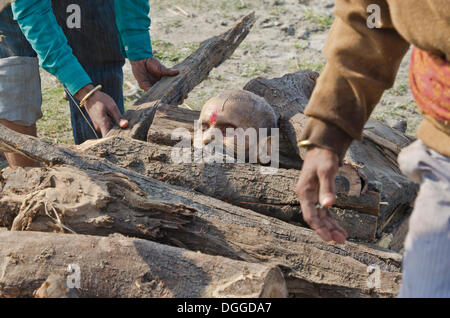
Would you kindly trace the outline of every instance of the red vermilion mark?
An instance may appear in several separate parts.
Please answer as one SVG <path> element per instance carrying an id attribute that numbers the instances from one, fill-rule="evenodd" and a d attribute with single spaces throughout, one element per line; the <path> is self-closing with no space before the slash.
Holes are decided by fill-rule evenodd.
<path id="1" fill-rule="evenodd" d="M 215 124 L 217 119 L 217 110 L 214 110 L 209 119 L 209 120 L 211 124 Z"/>

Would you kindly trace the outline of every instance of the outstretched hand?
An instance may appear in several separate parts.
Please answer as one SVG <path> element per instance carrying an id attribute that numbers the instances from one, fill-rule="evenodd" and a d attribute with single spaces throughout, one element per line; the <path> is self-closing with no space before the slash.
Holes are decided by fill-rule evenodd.
<path id="1" fill-rule="evenodd" d="M 157 82 L 164 76 L 175 76 L 179 74 L 179 70 L 168 68 L 162 65 L 156 58 L 152 57 L 136 61 L 131 61 L 132 71 L 138 83 L 140 88 L 147 91 Z"/>
<path id="2" fill-rule="evenodd" d="M 323 240 L 328 241 L 334 241 L 340 244 L 344 243 L 347 236 L 346 232 L 337 222 L 327 209 L 335 203 L 335 178 L 338 172 L 339 162 L 337 154 L 327 149 L 317 147 L 313 147 L 307 151 L 296 189 L 296 192 L 300 201 L 303 217 L 306 222 L 310 225 Z"/>

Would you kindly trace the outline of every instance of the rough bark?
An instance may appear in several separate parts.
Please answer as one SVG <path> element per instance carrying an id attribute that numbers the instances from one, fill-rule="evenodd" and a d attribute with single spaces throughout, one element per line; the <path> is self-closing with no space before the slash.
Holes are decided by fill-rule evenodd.
<path id="1" fill-rule="evenodd" d="M 404 213 L 416 197 L 418 186 L 400 173 L 396 162 L 396 158 L 399 151 L 412 142 L 413 138 L 374 119 L 370 119 L 363 133 L 363 141 L 354 141 L 350 147 L 344 159 L 345 164 L 350 165 L 358 169 L 361 175 L 365 176 L 367 185 L 375 185 L 368 187 L 381 192 L 381 200 L 384 204 L 380 207 L 379 224 L 378 231 L 382 230 L 386 220 L 391 216 L 393 212 Z M 315 82 L 309 79 L 315 75 L 308 71 L 301 71 L 293 74 L 287 74 L 280 78 L 269 79 L 259 78 L 252 80 L 245 85 L 245 89 L 265 98 L 272 106 L 280 118 L 280 133 L 285 134 L 295 148 L 307 121 L 307 117 L 303 113 Z M 302 149 L 298 152 L 303 156 Z"/>
<path id="2" fill-rule="evenodd" d="M 119 137 L 114 137 L 86 143 L 79 147 L 81 151 L 104 158 L 114 164 L 167 183 L 195 190 L 206 195 L 289 222 L 301 222 L 300 205 L 295 192 L 295 188 L 298 177 L 298 170 L 278 169 L 269 174 L 262 173 L 261 166 L 249 164 L 203 163 L 173 163 L 172 158 L 172 153 L 176 148 Z M 365 240 L 372 240 L 375 236 L 377 225 L 377 217 L 368 214 L 377 214 L 379 210 L 379 196 L 368 193 L 361 194 L 361 184 L 351 184 L 345 176 L 343 168 L 336 180 L 337 203 L 331 210 L 348 233 L 350 238 Z"/>
<path id="3" fill-rule="evenodd" d="M 255 19 L 254 12 L 240 19 L 230 30 L 218 36 L 213 37 L 201 43 L 199 48 L 181 63 L 173 67 L 180 71 L 179 75 L 175 77 L 167 77 L 162 79 L 157 83 L 141 98 L 135 102 L 134 106 L 130 107 L 124 115 L 129 121 L 129 127 L 124 130 L 116 127 L 109 132 L 107 136 L 128 136 L 136 139 L 145 140 L 149 128 L 156 110 L 160 104 L 177 105 L 181 104 L 191 90 L 205 79 L 213 68 L 217 67 L 232 55 L 235 50 L 246 37 L 254 23 Z"/>
<path id="4" fill-rule="evenodd" d="M 158 198 L 167 202 L 180 203 L 194 213 L 193 222 L 188 222 L 176 230 L 176 240 L 191 250 L 213 255 L 218 255 L 238 260 L 279 265 L 287 282 L 289 292 L 296 296 L 319 297 L 393 297 L 398 293 L 401 276 L 401 255 L 388 251 L 384 251 L 364 245 L 348 242 L 339 246 L 323 242 L 313 231 L 286 223 L 282 221 L 199 194 L 194 191 L 166 184 L 156 180 L 116 166 L 100 158 L 76 153 L 67 149 L 58 148 L 36 138 L 19 134 L 4 127 L 0 130 L 0 145 L 10 151 L 15 151 L 42 162 L 48 166 L 61 165 L 70 165 L 86 172 L 90 171 L 100 173 L 120 173 L 125 176 L 150 197 Z M 375 273 L 379 279 L 380 284 L 375 286 L 367 283 L 373 274 L 369 270 L 374 266 L 379 269 Z M 93 233 L 97 231 L 92 223 Z M 61 224 L 66 221 L 62 217 Z M 114 220 L 109 225 L 114 226 Z"/>
<path id="5" fill-rule="evenodd" d="M 80 297 L 254 297 L 287 297 L 286 283 L 279 268 L 233 260 L 222 257 L 206 255 L 139 239 L 128 238 L 120 236 L 108 237 L 57 234 L 33 232 L 0 232 L 0 297 L 31 297 L 36 289 L 50 276 L 56 273 L 65 277 L 69 265 L 78 266 L 80 277 L 80 288 L 76 288 Z M 74 287 L 70 282 L 76 272 L 72 272 L 68 278 L 70 287 Z M 46 292 L 41 289 L 37 294 L 45 297 Z"/>
<path id="6" fill-rule="evenodd" d="M 193 222 L 194 216 L 190 208 L 180 203 L 169 202 L 146 194 L 133 180 L 122 174 L 118 173 L 83 170 L 72 167 L 58 166 L 50 169 L 46 168 L 28 169 L 19 168 L 15 169 L 6 168 L 2 173 L 0 207 L 0 224 L 9 227 L 13 230 L 74 232 L 83 234 L 108 235 L 118 232 L 131 236 L 145 238 L 174 245 L 184 246 L 176 240 L 178 231 L 184 231 L 184 226 Z"/>
<path id="7" fill-rule="evenodd" d="M 254 93 L 264 98 L 273 108 L 279 119 L 279 125 L 281 132 L 289 141 L 296 153 L 300 156 L 303 149 L 299 148 L 298 145 L 306 119 L 303 113 L 315 86 L 315 82 L 319 74 L 315 72 L 307 70 L 303 70 L 292 74 L 287 74 L 280 78 L 270 79 L 259 77 L 251 81 L 244 86 L 244 89 Z"/>

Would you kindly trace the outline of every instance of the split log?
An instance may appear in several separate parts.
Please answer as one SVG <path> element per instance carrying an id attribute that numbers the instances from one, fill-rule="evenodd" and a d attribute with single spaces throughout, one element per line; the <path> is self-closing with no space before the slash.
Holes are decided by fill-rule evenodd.
<path id="1" fill-rule="evenodd" d="M 181 104 L 191 90 L 205 79 L 213 68 L 217 67 L 232 55 L 235 50 L 245 38 L 248 34 L 255 21 L 255 15 L 252 13 L 244 17 L 226 32 L 218 36 L 213 37 L 201 43 L 199 48 L 181 63 L 173 67 L 180 71 L 179 75 L 175 77 L 166 77 L 162 79 L 157 83 L 141 98 L 131 107 L 125 112 L 124 116 L 129 122 L 129 128 L 124 130 L 117 127 L 113 128 L 108 134 L 108 136 L 128 136 L 136 139 L 145 140 L 149 126 L 150 126 L 156 110 L 160 104 L 177 105 Z"/>
<path id="2" fill-rule="evenodd" d="M 415 141 L 415 138 L 404 133 L 397 129 L 392 128 L 381 122 L 375 119 L 370 118 L 364 128 L 363 132 L 363 136 L 376 144 L 383 149 L 390 150 L 393 154 L 398 155 L 401 150 L 406 147 L 410 144 Z M 395 165 L 397 165 L 397 161 L 395 161 Z"/>
<path id="3" fill-rule="evenodd" d="M 192 212 L 194 218 L 175 229 L 172 242 L 180 242 L 190 250 L 251 262 L 279 265 L 284 275 L 290 293 L 297 296 L 318 297 L 395 297 L 399 289 L 401 277 L 401 255 L 359 244 L 348 242 L 339 246 L 323 242 L 313 231 L 286 223 L 282 221 L 199 194 L 195 191 L 173 186 L 116 166 L 103 159 L 78 153 L 57 147 L 36 138 L 19 134 L 5 127 L 0 128 L 0 145 L 10 152 L 15 151 L 34 159 L 43 162 L 48 166 L 67 165 L 100 174 L 120 174 L 125 176 L 150 197 L 174 204 L 181 204 Z M 143 221 L 135 222 L 144 226 L 152 211 L 146 211 L 140 216 L 135 216 Z M 109 222 L 100 225 L 115 227 L 114 218 Z M 368 284 L 375 275 L 380 284 Z M 93 234 L 98 230 L 91 222 Z M 61 223 L 65 225 L 66 219 L 60 216 Z M 376 268 L 375 273 L 371 273 L 371 268 Z M 106 208 L 114 208 L 107 204 Z M 83 224 L 86 230 L 88 224 Z"/>
<path id="4" fill-rule="evenodd" d="M 357 169 L 368 178 L 368 187 L 380 192 L 381 200 L 380 211 L 378 219 L 378 231 L 381 232 L 392 217 L 396 215 L 403 215 L 410 209 L 418 193 L 419 186 L 401 173 L 397 165 L 395 154 L 395 159 L 391 159 L 386 154 L 386 148 L 383 148 L 366 138 L 361 141 L 354 141 L 351 145 L 344 159 L 348 162 L 357 164 L 362 167 Z"/>
<path id="5" fill-rule="evenodd" d="M 172 153 L 176 148 L 125 138 L 115 137 L 94 141 L 90 141 L 78 147 L 81 151 L 104 158 L 114 164 L 170 184 L 192 189 L 206 195 L 289 222 L 301 222 L 300 212 L 300 205 L 295 192 L 295 188 L 298 178 L 298 170 L 278 169 L 267 175 L 261 172 L 261 166 L 249 164 L 203 163 L 173 163 L 172 158 Z M 361 184 L 351 184 L 341 172 L 336 181 L 337 202 L 331 210 L 351 238 L 362 240 L 371 240 L 375 238 L 378 217 L 366 214 L 377 214 L 379 210 L 379 195 L 361 194 Z M 356 211 L 365 211 L 363 215 Z"/>
<path id="6" fill-rule="evenodd" d="M 378 231 L 382 230 L 386 220 L 396 211 L 402 213 L 407 210 L 416 197 L 418 186 L 400 173 L 396 161 L 396 157 L 399 151 L 413 141 L 411 137 L 374 119 L 370 119 L 365 128 L 362 141 L 353 141 L 344 159 L 346 164 L 357 168 L 358 172 L 366 178 L 366 185 L 373 184 L 381 185 L 381 190 L 377 187 L 373 188 L 381 191 L 381 200 L 384 204 L 380 207 L 379 224 Z M 314 73 L 307 71 L 301 71 L 293 74 L 287 74 L 280 78 L 269 79 L 259 78 L 252 80 L 245 85 L 245 89 L 265 98 L 272 106 L 280 118 L 280 133 L 285 134 L 295 148 L 307 121 L 307 117 L 303 113 L 314 85 Z M 299 150 L 299 154 L 303 156 L 304 150 Z"/>
<path id="7" fill-rule="evenodd" d="M 0 262 L 1 266 L 0 285 L 0 297 L 32 297 L 35 290 L 52 274 L 58 273 L 63 277 L 72 263 L 73 270 L 64 282 L 71 287 L 75 287 L 78 272 L 80 280 L 78 291 L 80 297 L 197 297 L 287 297 L 286 283 L 279 268 L 275 267 L 232 260 L 222 257 L 201 254 L 144 240 L 123 237 L 119 236 L 107 237 L 56 234 L 33 232 L 0 232 Z"/>

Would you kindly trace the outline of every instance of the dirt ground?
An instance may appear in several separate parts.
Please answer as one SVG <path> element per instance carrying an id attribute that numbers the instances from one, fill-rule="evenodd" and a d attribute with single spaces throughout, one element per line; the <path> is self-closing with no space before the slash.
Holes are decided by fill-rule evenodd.
<path id="1" fill-rule="evenodd" d="M 151 15 L 152 21 L 151 32 L 154 50 L 158 51 L 156 55 L 167 65 L 171 66 L 180 62 L 196 48 L 201 41 L 226 30 L 239 18 L 248 12 L 255 11 L 257 18 L 254 28 L 232 57 L 218 68 L 212 71 L 209 77 L 193 91 L 183 106 L 198 110 L 208 98 L 223 89 L 242 88 L 246 82 L 257 76 L 276 77 L 302 69 L 322 70 L 325 64 L 325 60 L 321 52 L 329 29 L 334 19 L 333 12 L 334 0 L 151 0 Z M 67 102 L 64 98 L 63 88 L 56 79 L 42 70 L 43 107 L 44 117 L 38 123 L 38 135 L 53 142 L 73 143 Z M 408 132 L 414 136 L 420 117 L 408 87 L 408 76 L 409 54 L 403 61 L 395 86 L 385 93 L 373 116 L 392 125 L 403 118 L 408 124 Z M 137 91 L 137 86 L 128 63 L 124 66 L 125 78 L 124 88 L 126 97 L 126 106 L 130 105 L 141 92 Z"/>

